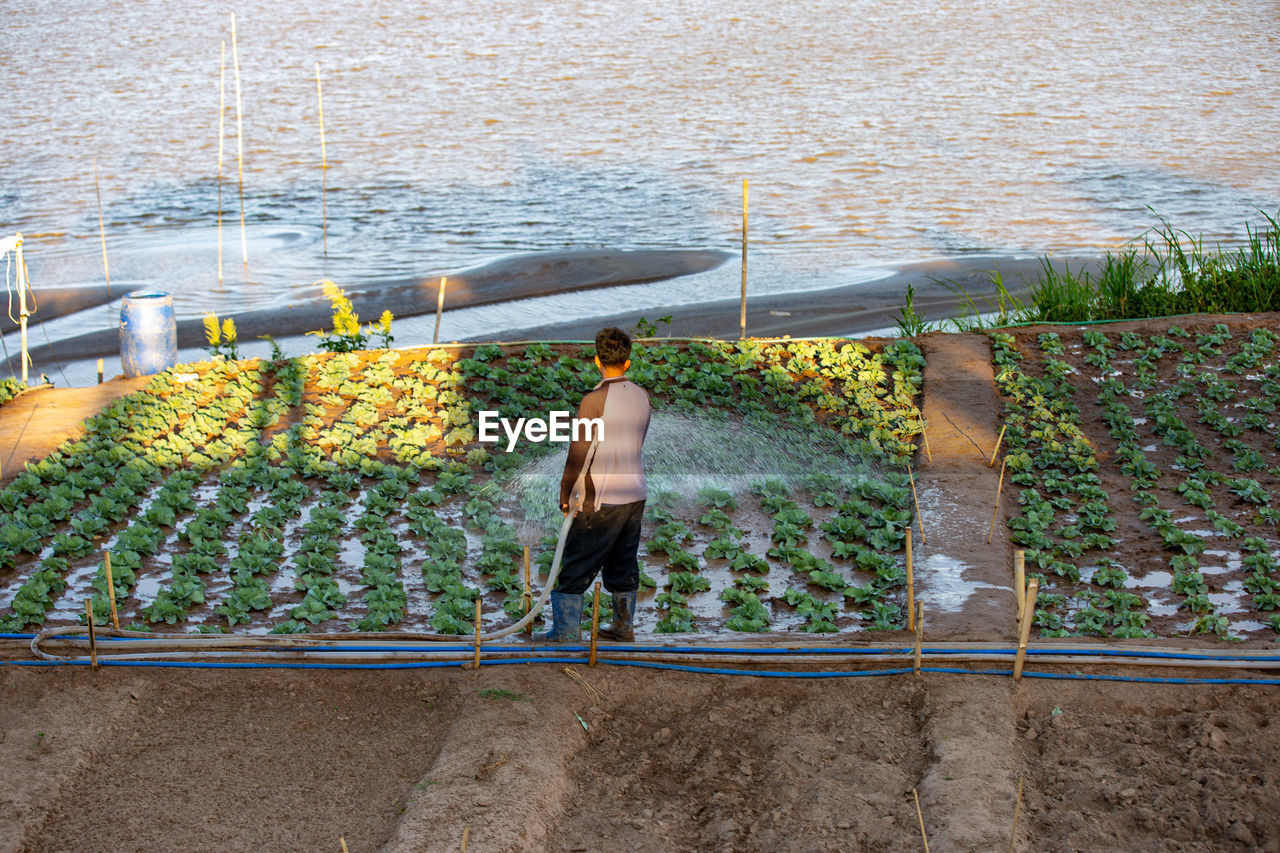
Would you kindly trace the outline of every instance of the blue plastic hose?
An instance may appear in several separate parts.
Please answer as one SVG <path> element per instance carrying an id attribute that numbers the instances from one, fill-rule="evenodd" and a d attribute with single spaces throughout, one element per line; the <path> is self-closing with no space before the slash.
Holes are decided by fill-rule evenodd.
<path id="1" fill-rule="evenodd" d="M 101 660 L 99 666 L 142 667 L 196 669 L 292 669 L 315 670 L 400 670 L 460 667 L 462 662 L 430 661 L 368 664 L 314 663 L 161 661 L 123 661 Z M 819 679 L 892 676 L 914 672 L 911 667 L 875 670 L 798 672 L 700 667 L 682 664 L 640 661 L 624 661 L 599 658 L 598 664 L 703 674 L 776 678 Z M 1052 673 L 1023 671 L 1023 676 L 1029 678 L 1184 685 L 1233 685 L 1280 686 L 1280 679 L 1216 678 L 1176 678 L 1074 673 Z M 584 664 L 587 659 L 579 657 L 539 657 L 482 660 L 481 664 L 486 666 L 539 663 Z M 941 667 L 922 667 L 919 672 L 937 674 L 1012 676 L 1012 670 L 977 670 Z M 76 659 L 63 661 L 5 661 L 1 665 L 34 666 L 91 665 L 87 660 Z"/>

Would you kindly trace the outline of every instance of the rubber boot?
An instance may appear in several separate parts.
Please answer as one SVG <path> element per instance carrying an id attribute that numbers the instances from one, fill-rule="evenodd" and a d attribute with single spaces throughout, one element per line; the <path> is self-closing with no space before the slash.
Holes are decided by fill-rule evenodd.
<path id="1" fill-rule="evenodd" d="M 598 629 L 599 638 L 620 642 L 630 642 L 634 640 L 634 620 L 637 598 L 637 591 L 612 593 L 612 621 L 609 627 Z"/>
<path id="2" fill-rule="evenodd" d="M 577 642 L 580 638 L 583 597 L 581 593 L 574 595 L 551 591 L 550 596 L 552 623 L 548 633 L 537 635 L 537 640 L 544 642 Z"/>

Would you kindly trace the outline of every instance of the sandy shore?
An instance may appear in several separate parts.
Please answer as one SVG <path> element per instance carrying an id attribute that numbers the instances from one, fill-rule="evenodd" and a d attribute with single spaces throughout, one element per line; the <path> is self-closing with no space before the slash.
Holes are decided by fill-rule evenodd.
<path id="1" fill-rule="evenodd" d="M 1041 259 L 1000 256 L 966 256 L 902 265 L 881 279 L 837 288 L 748 297 L 746 331 L 750 337 L 804 337 L 854 335 L 895 328 L 909 287 L 913 287 L 915 311 L 937 325 L 949 318 L 971 314 L 964 294 L 971 298 L 978 313 L 997 311 L 993 273 L 998 273 L 1012 296 L 1026 300 L 1030 285 L 1038 280 L 1043 270 Z M 642 316 L 651 323 L 670 313 L 671 323 L 659 325 L 657 335 L 736 339 L 740 332 L 740 300 L 731 299 L 646 311 L 632 312 L 517 330 L 519 339 L 590 340 L 600 327 L 612 325 L 631 330 Z M 1055 269 L 1068 265 L 1073 272 L 1096 267 L 1097 257 L 1053 258 Z"/>
<path id="2" fill-rule="evenodd" d="M 878 279 L 835 288 L 748 297 L 746 330 L 752 337 L 858 335 L 895 329 L 908 287 L 914 288 L 916 311 L 936 325 L 951 317 L 997 311 L 992 275 L 999 274 L 1010 294 L 1023 299 L 1044 268 L 1040 258 L 974 255 L 904 264 Z M 445 303 L 451 309 L 668 279 L 713 270 L 733 257 L 719 250 L 650 251 L 575 251 L 513 256 L 449 278 Z M 534 327 L 497 329 L 478 340 L 590 340 L 598 329 L 609 324 L 633 330 L 642 316 L 655 323 L 660 316 L 672 315 L 671 323 L 658 325 L 658 335 L 737 338 L 739 334 L 739 301 L 728 299 L 583 318 Z M 331 309 L 317 289 L 281 307 L 234 314 L 241 341 L 251 342 L 266 334 L 283 341 L 329 325 Z M 371 319 L 390 309 L 398 321 L 435 312 L 439 278 L 346 290 L 361 317 Z M 31 348 L 35 375 L 71 362 L 114 356 L 119 350 L 118 330 L 111 328 Z M 202 321 L 193 319 L 178 323 L 179 350 L 198 349 L 204 345 Z M 1097 266 L 1096 256 L 1053 258 L 1054 267 L 1068 265 L 1075 272 Z M 85 299 L 102 299 L 97 291 L 46 303 L 42 311 L 64 306 L 73 311 Z M 407 336 L 396 335 L 399 345 L 411 343 Z M 16 353 L 5 370 L 17 369 Z"/>
<path id="3" fill-rule="evenodd" d="M 619 285 L 640 284 L 708 271 L 722 265 L 731 255 L 717 250 L 617 250 L 613 251 L 582 250 L 516 255 L 455 274 L 449 272 L 445 309 L 449 310 Z M 329 327 L 332 310 L 318 287 L 278 307 L 233 314 L 241 341 L 252 341 L 263 335 L 283 338 Z M 373 287 L 344 287 L 361 317 L 373 321 L 386 309 L 399 319 L 436 311 L 440 277 L 433 275 L 422 279 L 394 282 Z M 118 328 L 109 328 L 30 348 L 35 371 L 52 370 L 57 362 L 117 355 L 120 345 Z M 47 320 L 122 297 L 119 287 L 110 299 L 102 286 L 81 288 L 59 288 L 37 291 L 42 319 Z M 203 320 L 189 319 L 178 322 L 178 345 L 180 349 L 204 346 Z M 5 365 L 6 371 L 18 366 L 16 353 Z"/>

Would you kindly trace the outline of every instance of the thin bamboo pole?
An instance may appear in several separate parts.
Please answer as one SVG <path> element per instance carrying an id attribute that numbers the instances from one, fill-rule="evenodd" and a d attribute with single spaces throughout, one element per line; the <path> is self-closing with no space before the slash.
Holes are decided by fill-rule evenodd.
<path id="1" fill-rule="evenodd" d="M 925 853 L 929 853 L 929 847 L 923 819 L 922 813 L 916 788 L 912 788 L 912 793 L 914 800 Z"/>
<path id="2" fill-rule="evenodd" d="M 747 289 L 747 257 L 748 235 L 748 181 L 744 178 L 743 183 L 742 230 L 741 276 L 740 323 L 740 339 L 746 339 L 746 311 Z"/>
<path id="3" fill-rule="evenodd" d="M 100 230 L 100 240 L 101 248 L 107 292 L 108 298 L 110 295 L 110 282 L 109 269 L 105 239 L 105 232 L 102 208 L 99 179 L 97 166 L 96 155 L 93 159 L 95 190 L 97 198 L 97 206 Z"/>
<path id="4" fill-rule="evenodd" d="M 461 844 L 460 853 L 466 853 L 469 837 L 469 826 L 465 826 L 464 829 Z"/>
<path id="5" fill-rule="evenodd" d="M 987 544 L 991 544 L 997 519 L 999 514 L 1004 474 L 1007 461 L 1007 457 L 1003 457 L 1002 461 L 999 478 L 996 498 L 987 541 Z"/>
<path id="6" fill-rule="evenodd" d="M 231 15 L 233 57 L 235 80 L 237 121 L 237 140 L 240 210 L 240 223 L 243 265 L 247 268 L 247 240 L 245 226 L 243 167 L 243 143 L 242 104 L 240 74 L 240 69 L 238 59 L 238 39 L 234 11 Z"/>
<path id="7" fill-rule="evenodd" d="M 88 630 L 90 646 L 91 668 L 96 671 L 99 667 L 97 656 L 96 637 L 93 613 L 91 599 L 85 599 L 86 623 Z"/>
<path id="8" fill-rule="evenodd" d="M 1019 643 L 1014 666 L 1013 676 L 1016 681 L 1020 681 L 1024 664 L 1034 610 L 1034 606 L 1024 606 L 1019 628 Z M 1034 578 L 1028 582 L 1026 594 L 1029 601 L 1034 602 L 1038 591 L 1039 581 Z"/>
<path id="9" fill-rule="evenodd" d="M 482 628 L 482 597 L 478 596 L 475 605 L 475 642 L 473 666 L 478 672 L 480 665 Z"/>
<path id="10" fill-rule="evenodd" d="M 222 192 L 225 137 L 225 74 L 226 44 L 225 39 L 221 43 L 219 120 L 218 121 L 218 170 L 217 191 L 218 201 L 217 226 L 218 256 L 217 275 L 219 290 L 223 283 L 223 258 L 222 213 L 223 209 Z"/>
<path id="11" fill-rule="evenodd" d="M 597 659 L 598 631 L 599 620 L 601 584 L 598 580 L 594 585 L 593 596 L 592 625 L 591 630 L 589 660 L 589 666 L 595 667 Z"/>
<path id="12" fill-rule="evenodd" d="M 912 528 L 908 527 L 905 532 L 905 549 L 908 619 L 908 631 L 916 631 L 915 616 L 914 578 L 913 565 L 913 533 Z"/>
<path id="13" fill-rule="evenodd" d="M 921 434 L 928 461 L 932 463 L 932 457 L 927 435 L 927 429 L 922 428 Z"/>
<path id="14" fill-rule="evenodd" d="M 1014 555 L 1014 585 L 1017 622 L 1021 622 L 1025 605 L 1026 588 L 1025 583 L 1025 550 L 1017 550 Z"/>
<path id="15" fill-rule="evenodd" d="M 523 581 L 524 585 L 523 608 L 523 612 L 526 616 L 532 609 L 531 577 L 530 564 L 530 546 L 523 546 Z M 533 622 L 531 619 L 524 632 L 531 635 L 533 631 Z"/>
<path id="16" fill-rule="evenodd" d="M 1020 777 L 1015 805 L 1015 809 L 1009 847 L 1010 853 L 1013 851 L 1016 838 L 1018 820 L 1019 816 L 1025 777 Z"/>
<path id="17" fill-rule="evenodd" d="M 921 542 L 922 545 L 927 545 L 927 539 L 924 528 L 922 515 L 920 509 L 917 491 L 911 467 L 908 464 L 908 471 L 916 514 L 916 518 L 920 528 Z"/>
<path id="18" fill-rule="evenodd" d="M 349 853 L 348 849 L 345 843 L 345 838 L 342 836 L 339 837 L 340 845 L 342 853 Z"/>
<path id="19" fill-rule="evenodd" d="M 116 599 L 111 563 L 111 552 L 107 549 L 104 553 L 105 563 L 105 577 L 107 582 L 110 610 L 110 614 L 113 628 L 119 630 L 119 624 Z"/>
<path id="20" fill-rule="evenodd" d="M 1002 425 L 996 444 L 988 464 L 988 467 L 994 467 L 994 462 L 1002 442 L 1003 437 L 1007 428 L 1007 423 Z"/>
<path id="21" fill-rule="evenodd" d="M 432 344 L 438 343 L 445 293 L 448 281 L 447 277 L 442 277 L 440 283 L 438 294 L 437 311 Z"/>
<path id="22" fill-rule="evenodd" d="M 318 60 L 315 65 L 320 132 L 320 141 L 322 156 L 322 238 L 324 255 L 327 259 L 327 204 L 326 200 L 327 182 L 327 159 L 325 141 L 325 132 L 320 67 Z"/>
<path id="23" fill-rule="evenodd" d="M 24 386 L 28 384 L 30 359 L 28 348 L 28 320 L 29 314 L 27 310 L 26 296 L 29 286 L 23 251 L 23 239 L 20 233 L 16 235 L 15 249 L 17 272 L 17 283 L 19 299 L 20 348 L 21 368 L 21 380 Z"/>
<path id="24" fill-rule="evenodd" d="M 923 600 L 917 603 L 918 612 L 915 622 L 915 648 L 913 670 L 917 676 L 920 674 L 922 650 L 924 615 L 924 607 Z"/>
<path id="25" fill-rule="evenodd" d="M 97 384 L 102 384 L 104 380 L 104 359 L 100 358 L 96 362 L 97 380 Z"/>

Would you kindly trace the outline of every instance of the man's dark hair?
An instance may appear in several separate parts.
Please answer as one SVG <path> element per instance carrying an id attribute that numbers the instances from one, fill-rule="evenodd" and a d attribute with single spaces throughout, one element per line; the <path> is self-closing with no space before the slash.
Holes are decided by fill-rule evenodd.
<path id="1" fill-rule="evenodd" d="M 627 333 L 617 327 L 608 327 L 599 331 L 595 338 L 596 354 L 602 365 L 611 367 L 623 365 L 629 358 L 631 350 L 631 340 Z"/>

